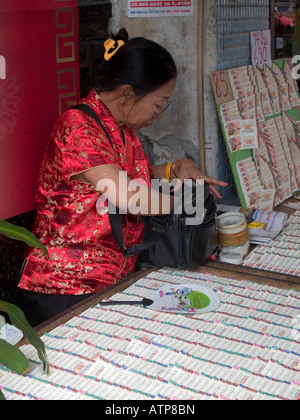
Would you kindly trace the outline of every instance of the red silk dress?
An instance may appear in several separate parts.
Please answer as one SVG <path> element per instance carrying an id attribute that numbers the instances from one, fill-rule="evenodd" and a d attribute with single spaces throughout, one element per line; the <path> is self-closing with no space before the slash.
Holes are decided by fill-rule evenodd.
<path id="1" fill-rule="evenodd" d="M 60 117 L 55 125 L 41 163 L 36 197 L 37 211 L 33 232 L 48 249 L 49 259 L 37 248 L 29 249 L 19 287 L 25 290 L 45 294 L 68 295 L 79 295 L 96 293 L 117 282 L 134 270 L 137 257 L 125 259 L 111 232 L 107 208 L 99 202 L 100 193 L 90 184 L 72 176 L 82 174 L 89 169 L 103 165 L 114 165 L 127 172 L 129 178 L 144 180 L 150 187 L 151 171 L 149 160 L 145 154 L 135 131 L 123 127 L 125 142 L 120 129 L 109 110 L 102 102 L 96 91 L 92 90 L 86 99 L 81 102 L 89 105 L 97 114 L 110 135 L 113 149 L 103 131 L 95 120 L 81 111 L 69 110 Z M 123 215 L 123 235 L 125 248 L 141 243 L 143 239 L 143 222 L 133 215 Z"/>

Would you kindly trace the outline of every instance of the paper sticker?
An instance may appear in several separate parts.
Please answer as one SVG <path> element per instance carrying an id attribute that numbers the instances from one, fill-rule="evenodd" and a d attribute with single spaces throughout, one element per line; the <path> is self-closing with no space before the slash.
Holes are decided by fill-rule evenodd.
<path id="1" fill-rule="evenodd" d="M 149 17 L 164 17 L 177 16 L 175 17 L 184 16 L 189 16 L 193 15 L 193 0 L 178 1 L 134 1 L 128 0 L 128 17 L 132 18 Z"/>

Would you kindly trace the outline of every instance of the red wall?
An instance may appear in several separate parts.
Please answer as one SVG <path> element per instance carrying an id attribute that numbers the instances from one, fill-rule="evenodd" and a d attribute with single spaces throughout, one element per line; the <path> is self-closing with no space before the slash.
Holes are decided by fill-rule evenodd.
<path id="1" fill-rule="evenodd" d="M 8 0 L 0 0 L 0 59 L 0 218 L 5 219 L 35 209 L 35 187 L 40 158 L 45 147 L 55 120 L 65 109 L 78 101 L 79 97 L 78 36 L 78 12 L 76 0 Z M 5 62 L 5 75 L 3 68 Z"/>

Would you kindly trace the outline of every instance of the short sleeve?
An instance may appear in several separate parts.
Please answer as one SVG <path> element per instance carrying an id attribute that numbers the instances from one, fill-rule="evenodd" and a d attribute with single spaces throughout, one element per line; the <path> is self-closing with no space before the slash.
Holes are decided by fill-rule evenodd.
<path id="1" fill-rule="evenodd" d="M 113 138 L 112 145 L 103 130 L 91 117 L 83 115 L 83 113 L 76 111 L 76 115 L 69 111 L 63 120 L 59 120 L 53 135 L 56 158 L 61 162 L 63 178 L 68 180 L 73 176 L 84 172 L 97 166 L 110 165 L 120 166 L 118 155 L 117 151 L 113 147 Z"/>

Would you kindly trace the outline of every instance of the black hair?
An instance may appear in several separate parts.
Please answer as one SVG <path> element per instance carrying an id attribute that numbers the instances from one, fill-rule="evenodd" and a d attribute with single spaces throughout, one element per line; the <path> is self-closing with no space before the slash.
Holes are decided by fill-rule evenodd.
<path id="1" fill-rule="evenodd" d="M 122 40 L 126 43 L 122 45 L 113 57 L 107 62 L 104 57 L 104 47 L 103 50 L 103 56 L 95 62 L 95 68 L 97 75 L 95 88 L 104 92 L 113 91 L 118 87 L 124 85 L 130 85 L 137 96 L 144 96 L 153 91 L 159 88 L 177 76 L 177 70 L 176 65 L 170 53 L 162 46 L 150 40 L 140 37 L 129 40 L 127 31 L 123 28 L 116 35 L 111 34 L 110 38 L 116 41 Z"/>

